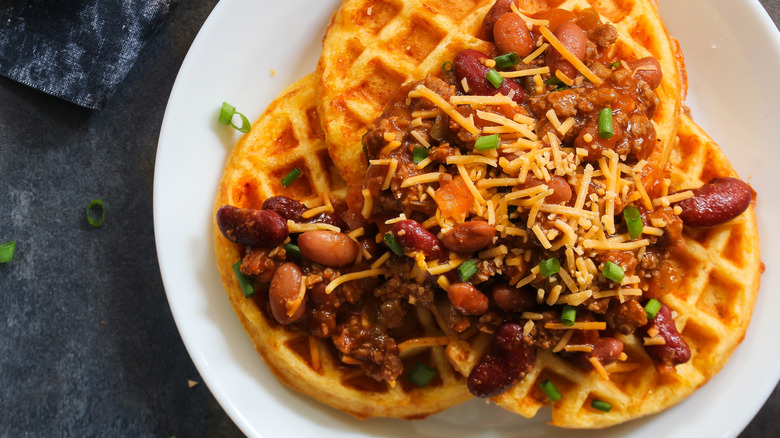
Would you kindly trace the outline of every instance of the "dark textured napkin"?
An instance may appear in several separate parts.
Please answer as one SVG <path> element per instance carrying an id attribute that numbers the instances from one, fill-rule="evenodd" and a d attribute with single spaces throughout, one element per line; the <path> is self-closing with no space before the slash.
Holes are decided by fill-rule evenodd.
<path id="1" fill-rule="evenodd" d="M 171 8 L 179 0 L 0 0 L 0 74 L 50 94 L 88 108 L 102 109 L 112 94 L 134 63 L 140 51 L 159 26 Z"/>

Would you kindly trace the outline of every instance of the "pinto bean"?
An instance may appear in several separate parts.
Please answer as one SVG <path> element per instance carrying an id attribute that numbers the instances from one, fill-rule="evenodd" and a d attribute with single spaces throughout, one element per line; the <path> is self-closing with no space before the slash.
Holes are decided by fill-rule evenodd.
<path id="1" fill-rule="evenodd" d="M 490 69 L 480 62 L 480 59 L 486 59 L 490 57 L 476 50 L 469 49 L 460 52 L 454 59 L 454 69 L 458 82 L 462 82 L 465 77 L 469 87 L 469 94 L 476 95 L 486 95 L 491 96 L 500 93 L 504 95 L 508 95 L 513 92 L 513 100 L 520 104 L 522 103 L 525 95 L 523 90 L 518 83 L 511 79 L 505 79 L 499 88 L 495 88 L 487 79 L 487 75 Z"/>
<path id="2" fill-rule="evenodd" d="M 505 283 L 500 283 L 493 286 L 492 291 L 494 301 L 498 307 L 507 312 L 521 312 L 533 310 L 537 305 L 536 298 L 536 293 L 530 289 L 524 288 L 519 289 Z"/>
<path id="3" fill-rule="evenodd" d="M 655 361 L 667 366 L 673 366 L 684 363 L 689 361 L 691 357 L 691 350 L 687 343 L 677 329 L 670 310 L 666 305 L 662 303 L 660 308 L 654 319 L 650 320 L 647 325 L 641 327 L 638 331 L 641 336 L 648 336 L 648 331 L 652 328 L 658 329 L 658 334 L 666 343 L 662 345 L 650 345 L 644 347 L 649 356 Z"/>
<path id="4" fill-rule="evenodd" d="M 710 227 L 722 224 L 738 216 L 747 209 L 752 200 L 752 190 L 746 183 L 736 178 L 728 177 L 724 178 L 715 178 L 700 188 L 692 190 L 694 197 L 677 203 L 682 209 L 680 217 L 685 225 L 700 227 Z"/>
<path id="5" fill-rule="evenodd" d="M 495 343 L 493 351 L 484 357 L 472 370 L 468 378 L 468 388 L 473 395 L 482 398 L 494 397 L 504 392 L 526 375 L 533 368 L 536 357 L 536 351 L 530 339 L 523 336 L 522 326 L 516 323 L 507 322 L 498 327 L 495 333 Z"/>
<path id="6" fill-rule="evenodd" d="M 272 279 L 269 290 L 269 302 L 273 316 L 280 324 L 287 325 L 299 320 L 304 316 L 306 305 L 305 299 L 300 305 L 296 311 L 292 316 L 288 316 L 288 312 L 287 303 L 296 299 L 300 291 L 302 277 L 302 273 L 299 267 L 293 263 L 285 263 L 277 269 Z"/>
<path id="7" fill-rule="evenodd" d="M 338 233 L 331 231 L 319 230 L 303 232 L 298 238 L 297 242 L 303 257 L 321 265 L 333 267 L 342 267 L 355 261 L 359 250 L 357 243 L 344 233 Z"/>
<path id="8" fill-rule="evenodd" d="M 663 75 L 659 61 L 653 57 L 644 58 L 628 62 L 628 65 L 637 77 L 645 81 L 651 89 L 656 89 L 661 83 Z"/>
<path id="9" fill-rule="evenodd" d="M 584 59 L 587 41 L 586 34 L 580 27 L 573 23 L 569 22 L 565 22 L 557 26 L 553 31 L 554 36 L 575 56 L 580 60 Z M 574 79 L 578 72 L 574 66 L 568 61 L 554 48 L 550 48 L 547 52 L 546 57 L 546 65 L 550 68 L 551 75 L 555 75 L 555 71 L 560 71 L 568 77 Z"/>
<path id="10" fill-rule="evenodd" d="M 534 43 L 525 21 L 518 15 L 512 12 L 501 15 L 495 23 L 493 30 L 494 39 L 497 47 L 502 54 L 516 52 L 520 57 L 524 57 L 530 54 L 534 48 Z"/>
<path id="11" fill-rule="evenodd" d="M 289 233 L 286 222 L 283 217 L 273 210 L 264 210 L 244 209 L 229 205 L 219 207 L 216 216 L 218 227 L 225 237 L 235 243 L 246 246 L 270 248 L 278 246 L 286 239 Z"/>
<path id="12" fill-rule="evenodd" d="M 584 149 L 589 153 L 582 159 L 585 161 L 596 161 L 602 157 L 604 151 L 608 149 L 614 150 L 624 138 L 623 129 L 619 123 L 613 123 L 613 135 L 609 138 L 602 138 L 599 134 L 598 126 L 596 121 L 592 120 L 580 129 L 574 141 L 575 148 L 580 148 Z"/>
<path id="13" fill-rule="evenodd" d="M 468 283 L 456 283 L 451 285 L 447 292 L 450 300 L 455 308 L 461 313 L 465 315 L 482 315 L 487 311 L 489 303 L 487 297 L 475 287 Z"/>
<path id="14" fill-rule="evenodd" d="M 398 243 L 407 250 L 414 251 L 420 251 L 427 257 L 440 260 L 447 257 L 447 253 L 442 243 L 435 235 L 424 228 L 420 223 L 413 220 L 402 220 L 394 224 L 392 231 Z"/>
<path id="15" fill-rule="evenodd" d="M 531 188 L 541 184 L 545 184 L 555 192 L 545 198 L 545 203 L 556 204 L 564 204 L 570 200 L 573 193 L 570 185 L 563 177 L 556 175 L 551 175 L 550 181 L 546 182 L 530 175 L 528 175 L 523 183 L 521 183 L 515 186 L 515 190 L 521 190 Z"/>
<path id="16" fill-rule="evenodd" d="M 499 17 L 507 13 L 512 12 L 511 7 L 513 2 L 516 6 L 518 2 L 517 0 L 497 0 L 487 13 L 482 24 L 483 38 L 489 41 L 491 41 L 494 35 L 494 27 Z"/>
<path id="17" fill-rule="evenodd" d="M 297 223 L 302 222 L 302 215 L 308 208 L 303 204 L 296 200 L 283 196 L 275 196 L 266 199 L 263 203 L 262 208 L 264 210 L 273 210 L 287 220 L 291 220 Z"/>
<path id="18" fill-rule="evenodd" d="M 458 223 L 453 226 L 447 233 L 443 235 L 442 242 L 447 249 L 460 254 L 470 254 L 484 248 L 491 243 L 495 235 L 495 230 L 494 226 L 485 221 L 467 221 L 469 222 Z"/>

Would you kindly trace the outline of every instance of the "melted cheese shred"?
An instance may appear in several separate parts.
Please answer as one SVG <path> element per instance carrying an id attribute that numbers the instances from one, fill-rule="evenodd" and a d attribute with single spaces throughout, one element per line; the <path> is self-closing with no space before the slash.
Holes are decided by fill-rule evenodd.
<path id="1" fill-rule="evenodd" d="M 539 29 L 541 33 L 554 48 L 581 73 L 594 84 L 599 85 L 603 83 L 603 80 L 597 76 L 564 45 L 553 34 L 547 27 L 541 26 Z"/>

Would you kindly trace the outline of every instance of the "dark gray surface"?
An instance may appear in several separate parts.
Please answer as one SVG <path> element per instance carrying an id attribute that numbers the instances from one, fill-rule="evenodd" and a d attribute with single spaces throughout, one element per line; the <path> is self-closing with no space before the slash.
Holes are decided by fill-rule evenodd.
<path id="1" fill-rule="evenodd" d="M 168 307 L 157 264 L 153 232 L 152 189 L 157 138 L 166 102 L 180 65 L 196 33 L 218 0 L 183 0 L 142 53 L 117 93 L 102 112 L 89 111 L 0 77 L 0 243 L 17 239 L 17 257 L 11 264 L 0 264 L 0 438 L 24 436 L 233 437 L 242 436 L 203 384 L 180 339 Z M 777 387 L 769 400 L 740 437 L 744 438 L 777 436 L 780 425 L 780 392 Z M 84 209 L 92 198 L 104 199 L 109 213 L 103 227 L 94 230 L 85 222 Z M 780 16 L 780 0 L 762 0 L 776 22 Z M 188 380 L 200 383 L 191 389 Z"/>

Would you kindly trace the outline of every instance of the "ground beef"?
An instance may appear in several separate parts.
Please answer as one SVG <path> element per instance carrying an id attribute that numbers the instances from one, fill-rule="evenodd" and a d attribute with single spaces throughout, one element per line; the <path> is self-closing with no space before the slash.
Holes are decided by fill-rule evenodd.
<path id="1" fill-rule="evenodd" d="M 621 333 L 626 335 L 631 334 L 638 328 L 647 324 L 647 315 L 642 305 L 636 299 L 629 299 L 622 303 L 613 299 L 605 315 L 605 319 L 609 327 L 616 330 Z"/>
<path id="2" fill-rule="evenodd" d="M 370 376 L 379 381 L 383 380 L 394 381 L 401 374 L 403 367 L 395 340 L 389 336 L 385 328 L 380 325 L 372 323 L 363 315 L 353 313 L 348 316 L 345 321 L 338 325 L 333 340 L 334 344 L 341 353 L 359 361 L 362 369 Z"/>
<path id="3" fill-rule="evenodd" d="M 602 50 L 610 47 L 617 39 L 618 33 L 615 27 L 610 24 L 604 23 L 596 26 L 589 30 L 587 34 L 589 40 L 593 42 L 597 47 L 597 48 Z"/>
<path id="4" fill-rule="evenodd" d="M 247 250 L 242 262 L 240 269 L 242 274 L 253 279 L 263 283 L 270 282 L 276 270 L 283 262 L 268 256 L 270 250 L 261 248 L 252 248 Z"/>
<path id="5" fill-rule="evenodd" d="M 530 335 L 534 341 L 534 345 L 542 349 L 549 349 L 556 345 L 564 334 L 565 330 L 547 329 L 544 327 L 546 323 L 560 323 L 560 312 L 557 310 L 548 310 L 541 313 L 543 314 L 542 319 L 534 321 L 534 327 L 531 331 Z M 521 321 L 521 323 L 525 323 L 525 321 Z"/>

